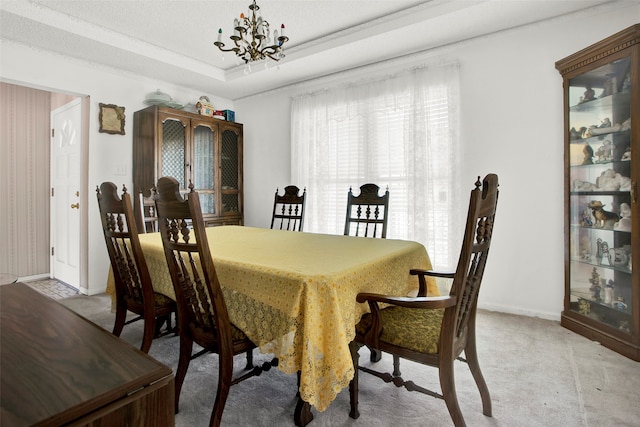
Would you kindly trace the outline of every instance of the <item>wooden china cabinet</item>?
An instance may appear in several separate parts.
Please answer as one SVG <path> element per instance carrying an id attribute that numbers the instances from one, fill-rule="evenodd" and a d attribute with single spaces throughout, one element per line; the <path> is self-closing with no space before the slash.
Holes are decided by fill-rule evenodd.
<path id="1" fill-rule="evenodd" d="M 161 106 L 151 106 L 134 113 L 133 158 L 133 191 L 136 196 L 141 192 L 147 197 L 160 176 L 172 176 L 180 182 L 182 192 L 186 195 L 192 182 L 195 190 L 199 192 L 204 219 L 207 226 L 243 224 L 243 124 L 236 123 Z M 136 209 L 139 209 L 139 197 L 134 197 Z"/>
<path id="2" fill-rule="evenodd" d="M 640 24 L 636 24 L 557 62 L 556 66 L 563 78 L 565 134 L 565 285 L 564 310 L 561 317 L 562 325 L 636 361 L 640 361 L 640 212 L 638 186 L 640 177 Z"/>

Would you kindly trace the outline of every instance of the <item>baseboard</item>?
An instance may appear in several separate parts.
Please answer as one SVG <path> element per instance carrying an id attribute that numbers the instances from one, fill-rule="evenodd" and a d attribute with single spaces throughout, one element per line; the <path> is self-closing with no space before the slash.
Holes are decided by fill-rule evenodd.
<path id="1" fill-rule="evenodd" d="M 484 310 L 504 313 L 531 317 L 535 317 L 548 320 L 556 321 L 560 321 L 561 313 L 549 312 L 544 312 L 527 309 L 519 307 L 508 306 L 492 304 L 479 304 L 477 309 Z"/>
<path id="2" fill-rule="evenodd" d="M 21 277 L 17 280 L 20 282 L 26 282 L 39 280 L 43 280 L 50 279 L 51 277 L 49 273 L 43 273 L 43 274 Z"/>

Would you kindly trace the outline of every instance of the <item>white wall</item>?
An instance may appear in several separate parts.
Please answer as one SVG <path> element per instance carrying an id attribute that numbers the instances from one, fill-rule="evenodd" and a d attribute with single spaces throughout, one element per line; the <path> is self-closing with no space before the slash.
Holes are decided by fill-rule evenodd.
<path id="1" fill-rule="evenodd" d="M 81 285 L 82 291 L 91 294 L 105 292 L 109 261 L 99 218 L 95 189 L 102 181 L 112 181 L 120 187 L 123 183 L 132 190 L 132 153 L 133 113 L 147 106 L 143 103 L 145 95 L 158 89 L 171 95 L 179 103 L 196 102 L 200 95 L 207 95 L 218 109 L 233 109 L 233 102 L 208 93 L 196 93 L 190 90 L 134 75 L 121 73 L 104 67 L 99 68 L 83 62 L 57 55 L 30 49 L 22 45 L 0 40 L 0 77 L 3 81 L 46 90 L 90 97 L 88 156 L 89 161 L 87 186 L 81 194 L 80 203 L 87 207 L 88 229 L 88 256 L 87 281 Z M 125 135 L 113 135 L 99 132 L 99 103 L 114 104 L 125 107 Z"/>
<path id="2" fill-rule="evenodd" d="M 461 112 L 463 157 L 459 160 L 464 186 L 470 190 L 477 176 L 495 171 L 500 177 L 500 197 L 493 245 L 479 302 L 480 308 L 554 319 L 559 319 L 563 306 L 564 284 L 563 195 L 563 127 L 562 80 L 553 63 L 633 24 L 640 22 L 640 2 L 620 2 L 614 4 L 452 45 L 386 64 L 290 87 L 235 101 L 236 111 L 244 123 L 245 217 L 245 225 L 269 227 L 274 188 L 290 184 L 290 104 L 292 96 L 345 80 L 358 80 L 366 73 L 379 73 L 417 63 L 430 63 L 457 59 L 461 65 Z"/>

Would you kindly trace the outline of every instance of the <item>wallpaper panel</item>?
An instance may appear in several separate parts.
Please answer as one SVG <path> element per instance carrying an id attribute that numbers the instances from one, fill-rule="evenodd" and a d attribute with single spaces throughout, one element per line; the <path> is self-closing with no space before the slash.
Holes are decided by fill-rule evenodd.
<path id="1" fill-rule="evenodd" d="M 49 92 L 4 83 L 0 83 L 0 196 L 2 200 L 0 207 L 0 234 L 3 238 L 0 260 L 0 272 L 13 274 L 22 277 L 44 274 L 49 272 L 50 231 L 49 226 L 49 202 L 50 140 L 49 136 L 51 103 Z"/>

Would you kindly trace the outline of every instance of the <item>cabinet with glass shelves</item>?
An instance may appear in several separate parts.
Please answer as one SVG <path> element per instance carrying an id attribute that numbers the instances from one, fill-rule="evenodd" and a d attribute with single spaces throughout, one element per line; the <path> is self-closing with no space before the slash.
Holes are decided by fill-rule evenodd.
<path id="1" fill-rule="evenodd" d="M 639 82 L 640 46 L 640 25 L 635 25 L 557 62 L 556 66 L 563 78 L 565 121 L 565 298 L 561 321 L 562 325 L 635 360 L 640 360 L 640 263 L 640 217 L 637 185 L 640 173 L 639 153 L 640 149 L 640 86 Z"/>
<path id="2" fill-rule="evenodd" d="M 162 106 L 152 106 L 134 113 L 133 160 L 133 180 L 135 194 L 142 192 L 144 196 L 150 196 L 150 190 L 161 176 L 172 176 L 179 181 L 182 193 L 186 196 L 189 191 L 189 185 L 193 184 L 194 190 L 198 191 L 203 212 L 203 218 L 207 226 L 243 224 L 243 124 L 231 122 Z M 138 197 L 135 201 L 138 210 Z"/>

